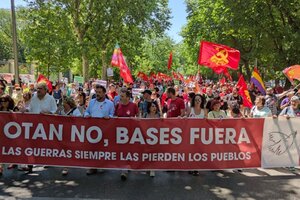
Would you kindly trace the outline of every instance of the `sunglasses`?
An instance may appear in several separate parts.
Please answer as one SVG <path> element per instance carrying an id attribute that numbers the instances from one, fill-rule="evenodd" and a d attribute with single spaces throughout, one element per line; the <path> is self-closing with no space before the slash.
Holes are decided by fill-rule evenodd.
<path id="1" fill-rule="evenodd" d="M 6 99 L 1 99 L 0 102 L 8 102 L 8 100 Z"/>

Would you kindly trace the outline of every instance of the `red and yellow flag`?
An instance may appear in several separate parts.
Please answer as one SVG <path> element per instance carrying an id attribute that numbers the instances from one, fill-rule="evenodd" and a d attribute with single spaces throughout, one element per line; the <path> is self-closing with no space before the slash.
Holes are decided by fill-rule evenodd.
<path id="1" fill-rule="evenodd" d="M 130 69 L 128 67 L 121 50 L 119 46 L 120 45 L 116 45 L 116 46 L 113 53 L 111 64 L 112 66 L 116 66 L 119 67 L 120 71 L 120 75 L 123 79 L 125 83 L 133 83 L 133 81 Z"/>
<path id="2" fill-rule="evenodd" d="M 283 70 L 283 72 L 290 81 L 291 82 L 292 82 L 295 80 L 293 79 L 300 80 L 300 65 L 294 65 L 292 66 L 291 66 Z"/>
<path id="3" fill-rule="evenodd" d="M 45 75 L 39 74 L 37 81 L 37 83 L 45 82 L 47 84 L 48 90 L 50 93 L 52 90 L 52 83 L 48 80 L 49 79 L 44 76 Z"/>
<path id="4" fill-rule="evenodd" d="M 239 51 L 230 47 L 223 45 L 205 41 L 201 41 L 198 62 L 199 65 L 203 65 L 213 69 L 215 73 L 219 74 L 222 73 L 226 72 L 227 68 L 237 70 L 239 66 L 240 55 Z"/>
<path id="5" fill-rule="evenodd" d="M 115 48 L 112 56 L 111 65 L 113 66 L 120 67 L 119 58 L 119 56 L 121 52 L 121 50 L 118 44 L 115 46 Z"/>
<path id="6" fill-rule="evenodd" d="M 246 82 L 245 81 L 243 76 L 242 74 L 239 78 L 239 79 L 236 85 L 239 89 L 239 94 L 243 99 L 243 106 L 251 108 L 253 106 L 252 103 L 249 93 Z"/>

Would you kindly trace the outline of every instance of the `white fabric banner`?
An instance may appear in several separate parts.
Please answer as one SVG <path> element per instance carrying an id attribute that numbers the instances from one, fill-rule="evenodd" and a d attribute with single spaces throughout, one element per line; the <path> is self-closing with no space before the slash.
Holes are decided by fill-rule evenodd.
<path id="1" fill-rule="evenodd" d="M 263 135 L 262 150 L 262 157 L 261 162 L 262 168 L 280 167 L 284 167 L 299 166 L 299 161 L 300 151 L 299 147 L 300 143 L 300 118 L 290 118 L 289 120 L 284 117 L 280 117 L 277 119 L 267 118 L 265 119 Z"/>

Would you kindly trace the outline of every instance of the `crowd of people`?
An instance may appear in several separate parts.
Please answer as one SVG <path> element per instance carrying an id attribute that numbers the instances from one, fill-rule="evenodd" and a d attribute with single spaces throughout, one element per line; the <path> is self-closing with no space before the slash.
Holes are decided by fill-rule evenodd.
<path id="1" fill-rule="evenodd" d="M 96 81 L 92 81 L 82 84 L 72 83 L 70 84 L 58 83 L 52 87 L 54 88 L 50 93 L 46 83 L 42 82 L 33 84 L 15 84 L 12 92 L 9 92 L 3 79 L 0 83 L 0 112 L 26 112 L 40 114 L 46 114 L 85 117 L 107 118 L 122 117 L 151 118 L 193 118 L 206 119 L 245 118 L 277 117 L 282 115 L 288 119 L 291 117 L 300 117 L 299 100 L 300 92 L 295 88 L 284 91 L 282 87 L 278 86 L 266 89 L 266 95 L 262 95 L 253 84 L 248 83 L 248 89 L 253 106 L 252 108 L 244 107 L 244 100 L 239 93 L 239 88 L 233 83 L 223 83 L 210 81 L 196 82 L 197 87 L 179 83 L 177 85 L 172 81 L 167 82 L 155 80 L 152 83 L 139 80 L 131 84 L 124 84 L 110 81 L 107 87 L 101 85 Z M 20 170 L 32 172 L 33 166 L 20 165 L 22 166 L 8 165 L 8 169 L 19 167 Z M 121 177 L 123 181 L 127 179 L 127 171 L 121 171 Z M 90 175 L 97 173 L 97 169 L 88 169 L 86 173 Z M 62 175 L 68 175 L 68 168 L 62 169 Z M 132 91 L 137 88 L 143 91 L 139 94 Z M 155 176 L 154 171 L 150 171 L 150 176 Z M 0 168 L 0 175 L 3 171 L 2 165 Z M 192 172 L 194 175 L 198 172 Z"/>

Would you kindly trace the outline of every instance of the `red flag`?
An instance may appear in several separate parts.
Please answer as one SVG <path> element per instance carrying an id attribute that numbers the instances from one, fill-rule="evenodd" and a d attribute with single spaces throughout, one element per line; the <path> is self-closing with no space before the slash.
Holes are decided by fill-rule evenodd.
<path id="1" fill-rule="evenodd" d="M 184 77 L 180 72 L 176 73 L 178 74 L 179 78 L 183 83 L 184 81 Z"/>
<path id="2" fill-rule="evenodd" d="M 246 108 L 247 107 L 251 108 L 253 106 L 251 100 L 247 86 L 247 85 L 244 79 L 243 75 L 242 74 L 239 78 L 239 79 L 236 85 L 239 89 L 239 94 L 243 99 L 243 104 Z"/>
<path id="3" fill-rule="evenodd" d="M 290 81 L 292 84 L 293 82 L 293 80 L 296 79 L 296 80 L 300 80 L 300 65 L 296 65 L 289 67 L 283 70 L 283 72 Z"/>
<path id="4" fill-rule="evenodd" d="M 168 69 L 170 70 L 171 69 L 172 61 L 172 51 L 171 51 L 169 56 L 168 65 Z"/>
<path id="5" fill-rule="evenodd" d="M 223 85 L 226 83 L 226 78 L 224 76 L 223 78 L 219 80 L 219 82 L 222 86 Z"/>
<path id="6" fill-rule="evenodd" d="M 239 69 L 238 68 L 240 57 L 240 52 L 237 50 L 224 45 L 214 43 L 205 41 L 201 41 L 201 45 L 199 54 L 198 63 L 199 65 L 203 65 L 213 69 L 215 73 L 219 74 L 224 72 L 225 69 L 230 68 L 235 70 Z"/>
<path id="7" fill-rule="evenodd" d="M 228 80 L 232 81 L 232 78 L 227 69 L 226 67 L 225 70 L 224 69 L 223 73 L 228 79 Z"/>
<path id="8" fill-rule="evenodd" d="M 144 73 L 143 72 L 139 72 L 137 76 L 142 79 L 142 80 L 147 81 L 149 80 L 148 76 Z"/>
<path id="9" fill-rule="evenodd" d="M 52 84 L 44 75 L 40 74 L 39 75 L 37 81 L 37 83 L 45 82 L 47 84 L 48 90 L 50 93 L 52 90 Z"/>
<path id="10" fill-rule="evenodd" d="M 119 69 L 120 67 L 120 75 L 123 79 L 125 83 L 133 83 L 132 75 L 131 74 L 130 70 L 127 65 L 122 53 L 120 49 L 119 61 L 120 65 Z"/>
<path id="11" fill-rule="evenodd" d="M 121 50 L 119 46 L 117 45 L 116 45 L 112 58 L 111 64 L 120 68 L 120 75 L 123 79 L 125 83 L 133 83 L 133 81 L 131 73 L 129 68 L 128 67 L 124 58 Z"/>
<path id="12" fill-rule="evenodd" d="M 178 74 L 175 74 L 177 73 L 173 71 L 172 74 L 174 79 L 179 80 L 179 78 Z"/>

